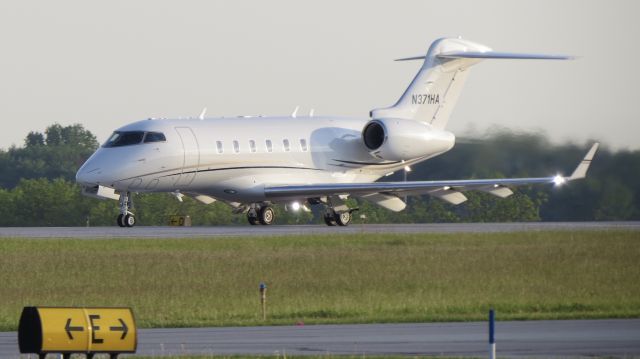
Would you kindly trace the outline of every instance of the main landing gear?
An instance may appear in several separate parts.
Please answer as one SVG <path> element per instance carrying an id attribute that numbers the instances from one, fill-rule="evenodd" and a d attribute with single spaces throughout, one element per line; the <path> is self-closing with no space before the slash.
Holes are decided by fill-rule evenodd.
<path id="1" fill-rule="evenodd" d="M 325 223 L 329 226 L 347 226 L 351 223 L 352 217 L 352 212 L 358 210 L 358 208 L 350 208 L 345 204 L 341 202 L 337 204 L 332 205 L 332 203 L 326 200 L 309 200 L 309 204 L 320 205 L 324 205 L 324 209 L 323 218 Z M 270 203 L 266 202 L 261 203 L 253 203 L 243 209 L 246 213 L 248 221 L 251 225 L 270 225 L 274 223 L 275 219 L 275 213 Z"/>
<path id="2" fill-rule="evenodd" d="M 120 205 L 120 213 L 117 218 L 117 222 L 118 226 L 123 227 L 133 227 L 136 222 L 134 215 L 130 210 L 133 209 L 133 201 L 130 192 L 126 192 L 121 194 L 119 199 Z"/>
<path id="3" fill-rule="evenodd" d="M 252 204 L 250 208 L 247 213 L 248 222 L 252 225 L 259 225 L 257 224 L 266 225 L 270 225 L 274 223 L 275 217 L 275 213 L 272 207 L 266 205 L 262 205 Z"/>
<path id="4" fill-rule="evenodd" d="M 352 212 L 357 211 L 359 208 L 350 208 L 345 201 L 346 199 L 339 196 L 333 196 L 331 197 L 323 197 L 315 199 L 311 202 L 315 204 L 319 204 L 324 205 L 324 209 L 323 218 L 326 225 L 331 226 L 347 226 L 351 223 L 352 217 Z"/>
<path id="5" fill-rule="evenodd" d="M 328 207 L 325 212 L 323 216 L 325 224 L 329 226 L 348 226 L 350 223 L 352 218 L 351 211 L 341 212 L 343 213 L 338 213 L 332 208 Z"/>

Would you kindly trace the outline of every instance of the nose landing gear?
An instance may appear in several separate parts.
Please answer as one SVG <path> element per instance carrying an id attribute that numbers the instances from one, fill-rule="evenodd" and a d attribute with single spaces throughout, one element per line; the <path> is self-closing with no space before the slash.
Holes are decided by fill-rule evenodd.
<path id="1" fill-rule="evenodd" d="M 119 199 L 120 205 L 120 213 L 117 218 L 117 222 L 118 226 L 123 227 L 133 227 L 136 222 L 134 215 L 130 210 L 133 209 L 133 201 L 130 192 L 126 192 L 121 194 Z"/>

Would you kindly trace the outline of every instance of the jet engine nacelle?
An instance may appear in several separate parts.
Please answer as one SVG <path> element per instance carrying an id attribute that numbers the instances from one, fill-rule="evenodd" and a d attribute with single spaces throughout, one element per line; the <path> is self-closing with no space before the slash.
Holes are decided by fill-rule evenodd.
<path id="1" fill-rule="evenodd" d="M 366 124 L 362 133 L 362 139 L 366 147 L 374 157 L 385 160 L 396 161 L 409 160 L 421 157 L 430 156 L 445 152 L 452 148 L 455 142 L 455 136 L 450 132 L 443 130 L 434 128 L 429 124 L 414 120 L 396 119 L 374 119 Z"/>

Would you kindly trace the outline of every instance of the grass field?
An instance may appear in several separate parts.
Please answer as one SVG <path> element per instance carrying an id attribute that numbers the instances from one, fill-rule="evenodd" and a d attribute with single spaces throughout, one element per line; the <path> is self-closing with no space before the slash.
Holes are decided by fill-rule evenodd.
<path id="1" fill-rule="evenodd" d="M 0 330 L 16 330 L 22 307 L 30 305 L 68 306 L 132 306 L 140 327 L 202 326 L 313 323 L 343 323 L 484 320 L 489 307 L 496 307 L 498 320 L 517 319 L 640 317 L 640 232 L 612 231 L 567 232 L 545 232 L 470 234 L 430 234 L 302 236 L 252 238 L 76 240 L 72 239 L 0 239 Z M 261 321 L 258 286 L 263 280 L 268 286 L 268 321 Z"/>
<path id="2" fill-rule="evenodd" d="M 423 358 L 435 359 L 439 358 L 454 359 L 459 358 L 457 357 L 422 356 L 395 356 L 391 355 L 375 356 L 365 356 L 361 355 L 357 356 L 353 355 L 331 355 L 331 354 L 312 356 L 291 356 L 284 354 L 282 355 L 260 356 L 259 355 L 253 356 L 242 355 L 232 356 L 221 356 L 217 355 L 205 356 L 193 356 L 189 355 L 183 356 L 166 356 L 162 359 L 364 359 L 368 358 L 373 359 L 392 359 Z M 140 359 L 150 359 L 154 357 L 132 356 L 133 358 Z M 472 359 L 475 357 L 459 357 L 460 359 Z M 598 357 L 590 357 L 590 359 L 598 359 Z M 95 359 L 99 359 L 97 355 Z"/>
<path id="3" fill-rule="evenodd" d="M 328 355 L 310 356 L 291 356 L 287 355 L 275 356 L 173 356 L 163 357 L 163 359 L 368 359 L 402 359 L 413 358 L 417 359 L 422 358 L 435 359 L 439 358 L 454 359 L 458 357 L 422 356 L 348 356 L 334 355 L 326 354 Z M 612 357 L 589 356 L 589 359 L 611 359 Z M 132 358 L 141 359 L 150 359 L 154 357 L 146 357 L 132 356 Z M 474 357 L 461 357 L 458 359 L 474 359 Z M 623 358 L 628 359 L 634 358 L 632 356 L 625 357 Z M 574 358 L 571 356 L 567 356 L 567 358 Z M 94 358 L 99 359 L 98 355 Z"/>
<path id="4" fill-rule="evenodd" d="M 294 356 L 285 355 L 281 356 L 173 356 L 163 357 L 163 359 L 368 359 L 402 359 L 413 358 L 417 359 L 422 358 L 435 359 L 439 358 L 456 359 L 456 357 L 422 356 L 346 356 L 334 355 L 312 356 Z M 589 359 L 597 359 L 601 358 L 606 359 L 611 359 L 611 357 L 601 357 L 589 356 Z M 131 356 L 131 358 L 142 359 L 150 359 L 154 357 L 147 357 Z M 474 357 L 461 357 L 458 359 L 474 359 Z M 633 357 L 624 357 L 627 359 L 631 359 Z M 96 359 L 100 358 L 97 354 Z M 572 358 L 569 355 L 568 358 Z"/>
<path id="5" fill-rule="evenodd" d="M 311 356 L 291 356 L 284 354 L 282 355 L 262 356 L 258 355 L 254 356 L 243 355 L 231 356 L 223 356 L 217 355 L 205 356 L 207 355 L 199 356 L 193 356 L 189 355 L 183 356 L 166 356 L 162 359 L 364 359 L 368 358 L 373 359 L 392 359 L 423 358 L 435 359 L 439 358 L 454 359 L 459 358 L 457 357 L 422 356 L 401 356 L 397 355 L 395 356 L 391 355 L 377 356 L 365 356 L 361 355 L 357 356 L 353 355 L 331 355 L 331 354 Z M 140 359 L 150 359 L 154 357 L 132 356 L 133 358 Z M 459 357 L 460 359 L 472 359 L 475 357 Z M 590 359 L 598 359 L 598 357 L 590 357 Z M 97 355 L 95 359 L 99 359 Z"/>

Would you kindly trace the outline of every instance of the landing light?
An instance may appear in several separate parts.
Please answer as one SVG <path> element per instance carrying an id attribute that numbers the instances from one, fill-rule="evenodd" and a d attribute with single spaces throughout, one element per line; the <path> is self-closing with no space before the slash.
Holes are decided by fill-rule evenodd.
<path id="1" fill-rule="evenodd" d="M 299 211 L 301 207 L 301 206 L 299 202 L 293 202 L 291 205 L 292 210 L 295 211 Z"/>
<path id="2" fill-rule="evenodd" d="M 559 175 L 556 175 L 553 179 L 553 183 L 557 186 L 559 186 L 565 183 L 566 181 L 566 180 L 563 176 Z"/>

